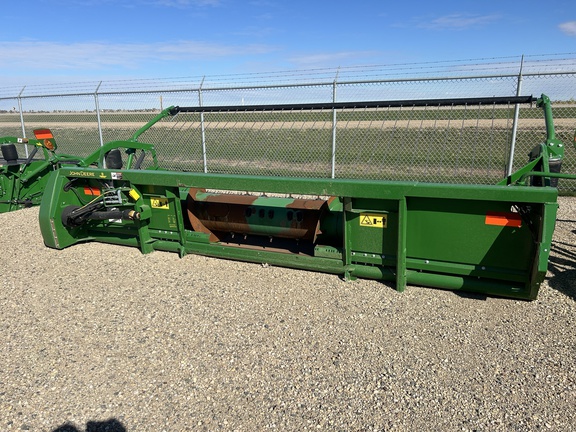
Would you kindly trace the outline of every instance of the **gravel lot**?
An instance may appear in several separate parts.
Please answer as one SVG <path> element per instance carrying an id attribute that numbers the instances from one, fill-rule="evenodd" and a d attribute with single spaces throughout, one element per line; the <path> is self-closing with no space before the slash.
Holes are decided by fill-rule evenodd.
<path id="1" fill-rule="evenodd" d="M 368 280 L 344 282 L 336 276 L 193 256 L 159 252 L 142 256 L 138 249 L 89 242 L 60 251 L 44 248 L 37 223 L 38 208 L 0 215 L 1 272 L 0 289 L 0 431 L 136 431 L 239 430 L 418 431 L 422 430 L 475 431 L 576 430 L 576 198 L 562 198 L 548 280 L 536 301 L 528 302 L 461 294 L 449 291 L 411 287 L 399 294 L 390 285 Z"/>

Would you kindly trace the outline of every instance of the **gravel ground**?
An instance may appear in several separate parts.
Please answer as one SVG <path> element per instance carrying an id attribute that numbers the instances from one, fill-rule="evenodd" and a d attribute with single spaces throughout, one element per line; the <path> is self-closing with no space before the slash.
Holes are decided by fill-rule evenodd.
<path id="1" fill-rule="evenodd" d="M 576 198 L 562 198 L 548 280 L 536 301 L 528 302 L 478 296 L 409 286 L 405 293 L 397 293 L 390 285 L 368 280 L 344 282 L 336 276 L 260 265 L 160 252 L 142 256 L 138 249 L 89 242 L 60 251 L 44 248 L 37 224 L 38 208 L 0 215 L 1 272 L 0 309 L 0 431 L 107 431 L 262 430 L 303 431 L 307 430 L 476 431 L 576 430 L 576 322 Z"/>

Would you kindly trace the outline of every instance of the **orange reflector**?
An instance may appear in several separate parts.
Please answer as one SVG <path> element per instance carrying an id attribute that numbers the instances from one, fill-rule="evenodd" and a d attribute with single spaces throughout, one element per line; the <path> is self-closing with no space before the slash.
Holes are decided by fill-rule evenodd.
<path id="1" fill-rule="evenodd" d="M 88 186 L 84 186 L 84 193 L 87 195 L 97 196 L 101 195 L 101 193 L 99 189 L 95 187 Z"/>
<path id="2" fill-rule="evenodd" d="M 516 213 L 508 212 L 487 212 L 485 220 L 485 225 L 506 226 L 517 227 L 521 227 L 522 221 L 520 214 Z"/>
<path id="3" fill-rule="evenodd" d="M 54 138 L 52 133 L 50 129 L 38 129 L 33 131 L 36 138 L 37 139 L 39 140 L 44 139 L 49 139 Z"/>
<path id="4" fill-rule="evenodd" d="M 49 151 L 53 151 L 55 150 L 55 146 L 53 142 L 48 139 L 44 139 L 43 143 L 45 148 L 49 150 Z"/>

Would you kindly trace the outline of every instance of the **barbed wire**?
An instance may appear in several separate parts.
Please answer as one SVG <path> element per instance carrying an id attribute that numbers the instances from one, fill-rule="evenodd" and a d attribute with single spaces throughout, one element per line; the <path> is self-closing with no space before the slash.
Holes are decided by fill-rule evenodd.
<path id="1" fill-rule="evenodd" d="M 537 54 L 522 56 L 487 57 L 471 59 L 441 60 L 422 62 L 361 65 L 255 72 L 155 78 L 141 78 L 114 80 L 68 82 L 56 82 L 18 86 L 0 87 L 0 98 L 16 98 L 24 94 L 28 96 L 61 95 L 81 93 L 141 91 L 168 90 L 186 90 L 202 88 L 249 86 L 253 85 L 266 86 L 286 84 L 316 84 L 337 81 L 386 80 L 407 78 L 452 77 L 464 77 L 468 75 L 499 75 L 518 74 L 521 68 L 524 74 L 554 72 L 576 72 L 576 53 L 558 53 L 554 54 Z"/>

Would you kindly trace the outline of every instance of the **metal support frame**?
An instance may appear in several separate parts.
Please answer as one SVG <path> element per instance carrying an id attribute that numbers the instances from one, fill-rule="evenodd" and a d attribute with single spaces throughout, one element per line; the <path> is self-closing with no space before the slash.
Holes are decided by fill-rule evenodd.
<path id="1" fill-rule="evenodd" d="M 99 89 L 102 83 L 102 81 L 100 81 L 94 92 L 95 106 L 96 110 L 98 127 L 100 144 L 101 148 L 104 144 L 101 120 L 99 103 L 98 92 Z"/>
<path id="2" fill-rule="evenodd" d="M 331 163 L 331 178 L 335 178 L 336 153 L 336 146 L 337 124 L 337 113 L 336 108 L 332 107 L 332 140 Z M 332 101 L 335 105 L 337 98 L 337 86 L 338 74 L 339 70 L 337 70 L 335 78 L 333 83 L 332 90 Z"/>
<path id="3" fill-rule="evenodd" d="M 528 96 L 515 96 L 495 97 L 424 99 L 405 100 L 340 102 L 326 103 L 282 104 L 252 105 L 214 106 L 190 107 L 183 107 L 177 106 L 168 108 L 172 116 L 179 112 L 195 113 L 222 112 L 254 112 L 277 111 L 302 110 L 349 109 L 364 108 L 382 108 L 421 107 L 456 106 L 473 105 L 503 105 L 512 104 L 533 103 L 538 99 L 529 94 Z"/>
<path id="4" fill-rule="evenodd" d="M 24 122 L 22 104 L 22 94 L 27 86 L 24 86 L 20 92 L 17 98 L 18 102 L 19 111 L 21 124 L 22 134 L 23 137 L 26 138 L 25 124 Z M 26 143 L 25 148 L 25 152 L 27 158 L 29 154 L 28 148 L 28 146 Z"/>
<path id="5" fill-rule="evenodd" d="M 515 104 L 513 122 L 512 128 L 512 132 L 508 162 L 506 173 L 507 176 L 511 175 L 513 171 L 514 159 L 518 125 L 519 113 L 519 104 Z M 516 96 L 520 96 L 521 92 L 522 82 L 522 74 L 524 59 L 524 55 L 522 55 L 519 72 L 517 80 L 517 85 Z"/>
<path id="6" fill-rule="evenodd" d="M 203 167 L 204 173 L 208 173 L 207 162 L 206 139 L 205 132 L 204 112 L 200 112 L 201 133 L 203 162 Z M 198 90 L 198 94 L 199 106 L 201 107 L 203 106 L 202 89 L 204 82 L 205 77 L 203 77 Z"/>

